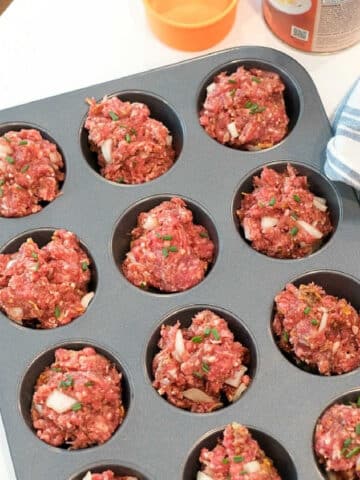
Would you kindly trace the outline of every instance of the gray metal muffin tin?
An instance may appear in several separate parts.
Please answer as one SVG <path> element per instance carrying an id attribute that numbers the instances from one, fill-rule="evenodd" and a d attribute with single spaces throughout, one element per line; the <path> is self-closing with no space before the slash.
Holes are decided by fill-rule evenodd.
<path id="1" fill-rule="evenodd" d="M 18 480 L 38 479 L 77 480 L 92 466 L 99 471 L 112 464 L 119 473 L 136 472 L 141 480 L 195 480 L 198 452 L 203 444 L 214 446 L 219 433 L 228 422 L 236 421 L 249 426 L 265 451 L 273 458 L 284 480 L 324 478 L 313 455 L 312 441 L 315 423 L 325 408 L 343 394 L 360 387 L 359 370 L 336 377 L 323 377 L 306 372 L 295 366 L 278 350 L 270 329 L 274 297 L 286 284 L 312 272 L 325 271 L 318 279 L 335 295 L 345 295 L 360 310 L 360 233 L 360 211 L 354 192 L 345 186 L 332 184 L 321 175 L 325 146 L 332 133 L 315 85 L 302 66 L 284 53 L 261 47 L 240 47 L 17 107 L 0 112 L 0 134 L 14 128 L 32 126 L 49 135 L 61 148 L 66 162 L 66 175 L 61 195 L 39 213 L 20 219 L 0 218 L 0 251 L 14 251 L 28 235 L 45 244 L 54 228 L 65 228 L 77 234 L 93 260 L 95 296 L 86 313 L 65 327 L 40 332 L 17 325 L 0 313 L 1 362 L 2 368 L 1 409 Z M 188 323 L 190 314 L 203 306 L 224 310 L 237 338 L 249 346 L 253 357 L 251 370 L 254 376 L 251 386 L 236 403 L 209 414 L 193 414 L 170 405 L 152 388 L 149 376 L 151 358 L 155 351 L 159 326 L 166 320 L 169 324 L 179 318 Z M 60 345 L 76 346 L 94 345 L 120 366 L 126 379 L 124 385 L 127 414 L 124 422 L 109 441 L 101 446 L 75 451 L 69 451 L 49 446 L 37 438 L 30 426 L 29 413 L 33 385 L 38 374 L 52 361 L 54 349 Z M 251 189 L 250 177 L 272 161 L 281 169 L 287 162 L 300 163 L 299 170 L 308 174 L 313 192 L 327 196 L 336 229 L 327 243 L 313 255 L 300 260 L 281 260 L 269 258 L 253 250 L 242 237 L 235 214 L 242 191 Z M 203 282 L 188 291 L 175 294 L 147 292 L 132 286 L 117 268 L 129 245 L 129 233 L 139 213 L 174 195 L 182 196 L 194 210 L 196 220 L 206 226 L 216 244 L 216 260 Z M 95 157 L 89 150 L 83 124 L 87 112 L 86 97 L 100 99 L 107 94 L 118 94 L 123 98 L 145 102 L 150 106 L 153 116 L 163 121 L 173 133 L 177 157 L 176 163 L 166 174 L 147 184 L 128 186 L 108 182 L 97 173 Z M 277 146 L 261 152 L 246 152 L 221 145 L 208 136 L 198 122 L 198 112 L 205 95 L 205 88 L 219 71 L 233 71 L 241 64 L 278 71 L 286 84 L 286 102 L 291 121 L 289 135 Z"/>

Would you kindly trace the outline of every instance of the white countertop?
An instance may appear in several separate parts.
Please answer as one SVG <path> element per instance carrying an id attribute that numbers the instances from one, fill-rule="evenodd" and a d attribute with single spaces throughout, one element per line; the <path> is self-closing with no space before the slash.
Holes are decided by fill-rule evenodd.
<path id="1" fill-rule="evenodd" d="M 308 70 L 316 84 L 328 115 L 331 117 L 339 101 L 360 73 L 360 44 L 339 53 L 328 55 L 306 54 L 288 47 L 276 38 L 267 28 L 261 15 L 261 0 L 240 0 L 235 24 L 232 30 L 223 41 L 208 51 L 189 53 L 174 50 L 160 43 L 151 33 L 146 22 L 141 0 L 72 0 L 53 1 L 45 0 L 13 0 L 13 2 L 0 18 L 0 56 L 3 65 L 0 76 L 0 110 L 9 107 L 132 74 L 226 48 L 244 45 L 258 45 L 276 48 L 294 57 Z M 0 427 L 0 480 L 15 480 L 4 431 Z"/>

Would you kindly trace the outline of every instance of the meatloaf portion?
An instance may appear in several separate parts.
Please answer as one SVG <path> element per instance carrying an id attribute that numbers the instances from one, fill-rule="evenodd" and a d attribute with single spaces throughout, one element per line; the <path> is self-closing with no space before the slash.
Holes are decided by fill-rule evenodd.
<path id="1" fill-rule="evenodd" d="M 214 244 L 210 239 L 207 231 L 204 226 L 194 224 L 192 212 L 187 208 L 185 203 L 182 199 L 175 197 L 168 201 L 164 201 L 149 211 L 141 213 L 138 218 L 137 226 L 131 231 L 131 247 L 121 267 L 126 278 L 135 285 L 145 289 L 151 287 L 167 292 L 176 292 L 188 289 L 199 283 L 204 277 L 209 265 L 214 260 Z"/>
<path id="2" fill-rule="evenodd" d="M 88 472 L 82 480 L 137 480 L 137 478 L 132 476 L 117 476 L 110 470 L 108 470 L 101 473 L 94 473 Z"/>
<path id="3" fill-rule="evenodd" d="M 34 129 L 23 129 L 19 131 L 9 131 L 0 138 L 0 217 L 22 217 L 40 211 L 46 202 L 52 202 L 59 194 L 59 184 L 64 178 L 64 165 L 62 157 L 58 150 L 56 145 L 42 138 L 40 132 Z"/>
<path id="4" fill-rule="evenodd" d="M 150 110 L 145 104 L 137 102 L 133 103 L 122 101 L 117 97 L 105 98 L 97 104 L 95 99 L 88 99 L 89 111 L 84 127 L 89 131 L 89 140 L 91 147 L 97 154 L 102 176 L 109 180 L 120 183 L 137 184 L 152 180 L 163 174 L 173 165 L 175 153 L 172 143 L 172 137 L 168 129 L 161 122 L 150 117 Z"/>
<path id="5" fill-rule="evenodd" d="M 315 452 L 320 464 L 324 465 L 329 480 L 355 480 L 360 478 L 360 473 L 359 469 L 360 459 L 360 398 L 356 403 L 346 404 L 336 404 L 327 409 L 316 425 L 314 443 Z"/>
<path id="6" fill-rule="evenodd" d="M 287 353 L 293 355 L 296 361 L 303 362 L 323 375 L 340 374 L 351 371 L 360 366 L 360 316 L 353 306 L 344 299 L 327 294 L 324 289 L 314 283 L 297 286 L 289 283 L 284 290 L 275 297 L 276 312 L 273 323 L 273 330 L 277 338 L 279 347 Z"/>
<path id="7" fill-rule="evenodd" d="M 248 429 L 240 424 L 234 422 L 226 427 L 223 433 L 223 438 L 218 440 L 218 444 L 211 451 L 204 447 L 201 451 L 199 460 L 202 465 L 201 471 L 198 473 L 197 480 L 281 480 L 281 479 L 271 459 L 267 457 L 255 439 L 253 439 Z"/>
<path id="8" fill-rule="evenodd" d="M 178 407 L 200 413 L 213 411 L 223 406 L 223 397 L 230 402 L 237 400 L 250 383 L 250 377 L 246 374 L 250 359 L 249 350 L 240 343 L 234 340 L 234 335 L 229 329 L 225 320 L 209 310 L 203 310 L 196 314 L 188 328 L 181 328 L 179 322 L 172 326 L 162 324 L 161 331 L 161 337 L 158 345 L 161 351 L 154 356 L 153 364 L 154 386 L 160 395 L 164 396 L 169 402 Z"/>
<path id="9" fill-rule="evenodd" d="M 247 150 L 258 150 L 268 148 L 281 141 L 287 134 L 289 121 L 286 111 L 284 99 L 285 86 L 278 74 L 256 68 L 246 69 L 242 66 L 228 76 L 226 72 L 221 72 L 207 88 L 207 95 L 203 107 L 200 112 L 200 123 L 209 135 L 220 143 Z"/>
<path id="10" fill-rule="evenodd" d="M 120 383 L 122 376 L 110 362 L 91 347 L 87 347 L 78 351 L 62 348 L 55 350 L 55 361 L 41 374 L 36 383 L 32 402 L 31 413 L 33 425 L 38 437 L 45 442 L 53 446 L 66 446 L 72 449 L 78 449 L 100 444 L 108 440 L 124 419 L 125 411 L 121 397 L 122 392 Z"/>
<path id="11" fill-rule="evenodd" d="M 259 176 L 255 176 L 253 180 L 254 189 L 252 193 L 244 193 L 240 208 L 236 213 L 244 230 L 245 238 L 250 241 L 253 248 L 269 256 L 283 259 L 302 258 L 312 253 L 318 248 L 333 229 L 325 199 L 316 196 L 310 191 L 306 176 L 299 175 L 294 167 L 288 164 L 286 170 L 280 173 L 271 168 L 265 167 Z"/>
<path id="12" fill-rule="evenodd" d="M 81 247 L 75 234 L 65 230 L 56 230 L 48 244 L 41 248 L 30 238 L 21 245 L 18 252 L 11 254 L 0 254 L 0 308 L 12 321 L 27 326 L 46 329 L 64 325 L 83 314 L 95 292 L 88 292 L 88 286 L 91 277 L 90 266 L 90 259 Z"/>

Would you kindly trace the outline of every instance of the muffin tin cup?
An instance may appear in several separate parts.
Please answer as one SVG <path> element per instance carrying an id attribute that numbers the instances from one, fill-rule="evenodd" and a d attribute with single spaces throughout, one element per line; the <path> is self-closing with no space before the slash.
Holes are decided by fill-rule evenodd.
<path id="1" fill-rule="evenodd" d="M 27 124 L 37 126 L 56 140 L 66 159 L 66 179 L 59 197 L 36 215 L 15 219 L 0 218 L 0 247 L 28 233 L 44 229 L 50 232 L 60 226 L 75 233 L 91 255 L 96 269 L 96 294 L 86 313 L 63 328 L 41 331 L 16 326 L 0 314 L 1 362 L 3 370 L 0 406 L 18 480 L 36 479 L 47 480 L 50 471 L 53 480 L 68 480 L 85 471 L 88 465 L 110 465 L 129 466 L 149 480 L 183 480 L 185 465 L 194 446 L 204 434 L 234 421 L 269 434 L 289 453 L 298 479 L 322 479 L 313 454 L 313 430 L 321 411 L 336 397 L 359 387 L 358 371 L 345 375 L 326 377 L 311 375 L 295 367 L 278 351 L 270 327 L 274 298 L 290 279 L 297 279 L 311 272 L 331 271 L 340 272 L 358 282 L 360 275 L 360 251 L 358 245 L 360 226 L 359 205 L 353 190 L 343 185 L 330 183 L 321 175 L 325 149 L 332 132 L 314 84 L 305 70 L 292 58 L 275 50 L 253 45 L 232 49 L 24 105 L 0 112 L 0 125 Z M 23 379 L 33 374 L 31 369 L 40 352 L 48 352 L 58 346 L 77 342 L 98 346 L 118 359 L 129 381 L 131 396 L 129 410 L 123 423 L 109 441 L 100 446 L 72 452 L 52 447 L 39 440 L 26 423 L 18 402 L 26 402 L 25 390 L 20 390 Z M 167 404 L 152 387 L 146 364 L 146 354 L 156 329 L 174 313 L 205 305 L 211 306 L 236 317 L 254 343 L 256 354 L 256 369 L 252 383 L 242 398 L 230 406 L 206 415 L 195 415 Z M 314 191 L 327 197 L 335 228 L 330 240 L 313 255 L 294 261 L 272 259 L 255 251 L 244 242 L 234 221 L 234 201 L 241 185 L 264 166 L 287 162 L 300 166 L 316 187 Z M 126 91 L 129 96 L 137 92 L 149 101 L 153 98 L 158 100 L 160 114 L 168 112 L 168 125 L 179 140 L 179 155 L 172 168 L 164 175 L 148 183 L 126 187 L 104 180 L 92 167 L 84 149 L 83 124 L 88 107 L 85 101 L 87 97 L 101 98 L 105 95 L 121 95 Z M 205 225 L 216 245 L 216 258 L 204 280 L 195 287 L 177 294 L 162 294 L 144 291 L 131 285 L 119 271 L 119 265 L 129 245 L 130 235 L 138 214 L 175 195 L 183 198 L 194 211 L 196 221 Z M 258 152 L 248 152 L 226 147 L 211 139 L 199 124 L 198 115 L 205 87 L 219 71 L 234 69 L 240 64 L 262 66 L 279 72 L 287 86 L 291 130 L 284 140 L 272 148 Z"/>

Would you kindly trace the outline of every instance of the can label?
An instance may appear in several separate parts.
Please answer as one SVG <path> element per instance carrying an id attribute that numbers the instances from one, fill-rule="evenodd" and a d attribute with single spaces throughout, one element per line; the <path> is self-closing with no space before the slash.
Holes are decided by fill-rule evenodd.
<path id="1" fill-rule="evenodd" d="M 279 38 L 295 48 L 311 52 L 332 52 L 346 48 L 360 41 L 360 0 L 263 0 L 263 7 L 264 17 L 269 27 Z"/>

